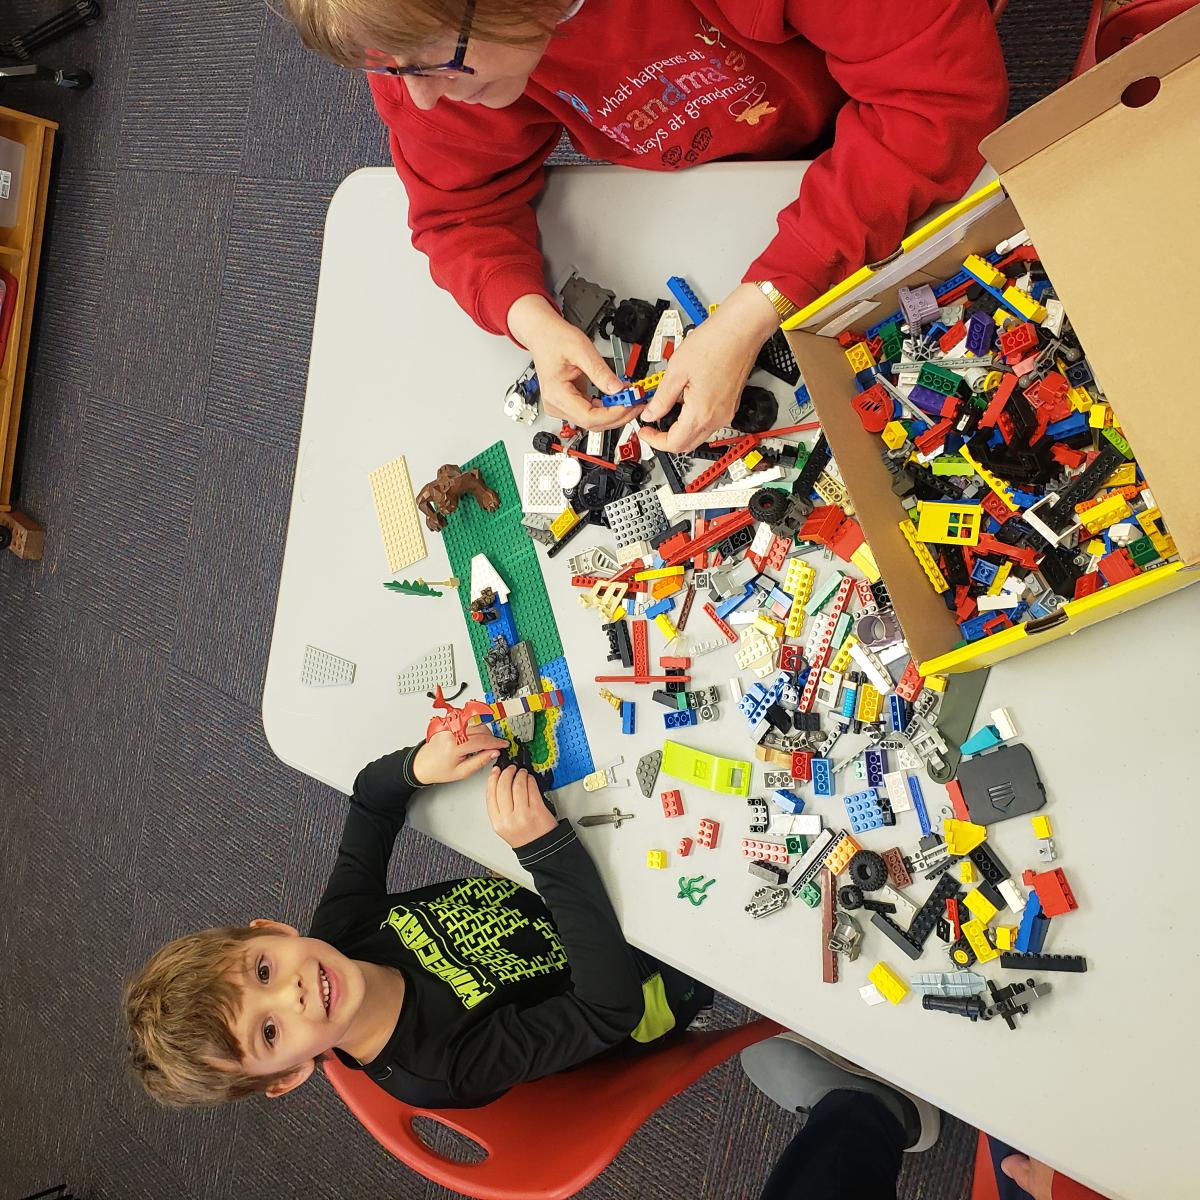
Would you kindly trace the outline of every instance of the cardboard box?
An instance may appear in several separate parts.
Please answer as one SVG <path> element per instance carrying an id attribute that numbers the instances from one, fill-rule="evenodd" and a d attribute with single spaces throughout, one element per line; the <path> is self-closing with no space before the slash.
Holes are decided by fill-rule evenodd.
<path id="1" fill-rule="evenodd" d="M 1200 112 L 1200 7 L 1195 7 L 1124 50 L 1001 127 L 980 148 L 1001 178 L 915 231 L 891 258 L 857 272 L 786 323 L 790 342 L 914 655 L 925 673 L 959 672 L 989 665 L 1200 580 L 1200 410 L 1190 363 L 1196 336 L 1196 280 L 1200 273 L 1200 146 L 1195 115 Z M 1178 560 L 1064 606 L 1060 612 L 958 648 L 962 635 L 901 536 L 898 523 L 905 515 L 881 460 L 881 440 L 863 429 L 849 403 L 858 390 L 835 336 L 844 329 L 863 330 L 896 310 L 898 287 L 940 282 L 959 271 L 967 254 L 986 251 L 1026 227 L 1121 425 L 1178 548 Z M 1128 107 L 1121 98 L 1131 84 L 1152 77 L 1161 81 L 1157 96 L 1143 107 Z"/>

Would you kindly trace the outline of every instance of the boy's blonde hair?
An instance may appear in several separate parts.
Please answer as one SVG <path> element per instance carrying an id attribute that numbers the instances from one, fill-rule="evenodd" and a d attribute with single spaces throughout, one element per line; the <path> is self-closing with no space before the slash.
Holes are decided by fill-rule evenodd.
<path id="1" fill-rule="evenodd" d="M 437 38 L 457 35 L 462 26 L 468 0 L 282 0 L 306 45 L 345 67 L 366 66 L 370 53 L 399 57 L 412 57 Z M 477 0 L 469 31 L 473 39 L 517 46 L 531 44 L 552 31 L 568 6 L 567 0 Z"/>
<path id="2" fill-rule="evenodd" d="M 125 989 L 124 1010 L 129 1029 L 132 1065 L 143 1087 L 157 1101 L 170 1106 L 213 1105 L 262 1092 L 291 1072 L 256 1077 L 239 1068 L 244 1054 L 232 1027 L 241 1003 L 236 977 L 245 957 L 245 943 L 264 931 L 248 927 L 220 927 L 179 938 L 158 950 Z"/>

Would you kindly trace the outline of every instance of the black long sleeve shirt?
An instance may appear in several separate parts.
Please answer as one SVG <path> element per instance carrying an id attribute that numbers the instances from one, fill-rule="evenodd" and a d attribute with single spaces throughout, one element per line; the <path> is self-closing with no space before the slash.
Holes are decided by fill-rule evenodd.
<path id="1" fill-rule="evenodd" d="M 327 941 L 349 957 L 392 967 L 402 972 L 407 986 L 395 1030 L 376 1059 L 363 1065 L 338 1051 L 348 1066 L 360 1067 L 394 1096 L 419 1107 L 469 1106 L 486 1102 L 513 1085 L 575 1066 L 625 1041 L 644 1016 L 643 958 L 628 947 L 595 866 L 568 821 L 517 851 L 518 860 L 532 876 L 541 898 L 507 879 L 475 878 L 436 884 L 408 893 L 388 894 L 386 880 L 389 860 L 410 799 L 420 786 L 412 771 L 414 746 L 371 763 L 357 777 L 334 870 L 313 919 L 309 935 Z"/>

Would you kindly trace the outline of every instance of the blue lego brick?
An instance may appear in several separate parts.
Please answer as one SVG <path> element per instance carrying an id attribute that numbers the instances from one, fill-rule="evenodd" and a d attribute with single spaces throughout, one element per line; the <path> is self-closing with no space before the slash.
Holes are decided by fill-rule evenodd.
<path id="1" fill-rule="evenodd" d="M 864 391 L 873 386 L 876 380 L 877 372 L 877 368 L 873 366 L 856 373 L 855 378 L 856 383 L 860 391 Z"/>
<path id="2" fill-rule="evenodd" d="M 869 788 L 863 791 L 848 795 L 843 798 L 845 808 L 854 833 L 860 833 L 883 827 L 884 823 L 883 813 L 879 802 L 878 791 L 874 788 Z"/>
<path id="3" fill-rule="evenodd" d="M 692 289 L 682 277 L 674 276 L 667 280 L 667 286 L 678 303 L 683 312 L 692 323 L 697 326 L 707 319 L 708 313 L 706 309 Z"/>
<path id="4" fill-rule="evenodd" d="M 1040 301 L 1050 290 L 1052 285 L 1050 279 L 1040 279 L 1034 281 L 1030 289 L 1030 294 L 1033 299 Z"/>
<path id="5" fill-rule="evenodd" d="M 1087 415 L 1083 413 L 1072 413 L 1071 415 L 1048 425 L 1045 434 L 1055 440 L 1060 440 L 1089 431 L 1089 421 Z"/>
<path id="6" fill-rule="evenodd" d="M 901 696 L 890 692 L 887 698 L 888 704 L 888 720 L 890 731 L 899 732 L 906 728 L 910 718 L 908 703 Z"/>
<path id="7" fill-rule="evenodd" d="M 990 352 L 994 346 L 996 325 L 992 317 L 977 310 L 972 312 L 967 322 L 966 350 L 971 353 L 978 356 Z"/>
<path id="8" fill-rule="evenodd" d="M 1031 891 L 1027 896 L 1015 942 L 1015 948 L 1022 953 L 1040 953 L 1044 944 L 1051 919 L 1043 914 L 1039 897 L 1035 891 Z"/>
<path id="9" fill-rule="evenodd" d="M 788 789 L 777 789 L 772 792 L 772 800 L 782 810 L 793 815 L 801 814 L 805 806 L 804 800 Z"/>
<path id="10" fill-rule="evenodd" d="M 802 384 L 795 389 L 795 400 L 798 405 L 802 407 L 811 403 L 811 398 L 809 390 L 805 384 Z"/>
<path id="11" fill-rule="evenodd" d="M 985 622 L 991 618 L 992 614 L 988 613 L 975 616 L 966 621 L 960 622 L 959 627 L 963 638 L 969 642 L 980 640 L 988 635 L 983 627 Z"/>
<path id="12" fill-rule="evenodd" d="M 853 720 L 857 702 L 858 687 L 855 683 L 845 680 L 843 686 L 843 691 L 840 711 L 842 716 Z"/>
<path id="13" fill-rule="evenodd" d="M 1013 502 L 1018 508 L 1023 509 L 1029 508 L 1043 498 L 1041 495 L 1019 489 L 1013 489 L 1010 496 Z"/>
<path id="14" fill-rule="evenodd" d="M 770 686 L 757 682 L 739 698 L 738 706 L 752 728 L 762 720 L 767 709 L 773 704 L 777 703 L 790 678 L 782 672 L 775 677 Z"/>
<path id="15" fill-rule="evenodd" d="M 632 407 L 642 402 L 632 389 L 625 389 L 616 393 L 604 395 L 600 398 L 602 407 Z"/>
<path id="16" fill-rule="evenodd" d="M 564 656 L 560 656 L 538 666 L 540 675 L 563 693 L 563 704 L 558 712 L 547 741 L 553 741 L 558 756 L 552 767 L 554 788 L 560 788 L 577 781 L 592 773 L 595 767 L 580 714 L 573 682 Z"/>
<path id="17" fill-rule="evenodd" d="M 645 616 L 650 619 L 656 618 L 659 615 L 670 612 L 674 607 L 674 600 L 669 597 L 662 599 L 651 605 L 645 611 Z"/>
<path id="18" fill-rule="evenodd" d="M 755 590 L 753 583 L 746 583 L 742 594 L 730 596 L 715 606 L 716 611 L 721 620 L 725 618 L 748 600 Z"/>
<path id="19" fill-rule="evenodd" d="M 932 285 L 935 297 L 939 299 L 950 292 L 974 279 L 967 271 L 961 270 L 954 275 L 948 278 L 939 284 Z"/>
<path id="20" fill-rule="evenodd" d="M 635 704 L 630 701 L 622 701 L 620 710 L 622 723 L 622 732 L 626 735 L 633 735 L 636 731 Z"/>
<path id="21" fill-rule="evenodd" d="M 876 788 L 882 785 L 884 775 L 888 769 L 886 750 L 872 747 L 864 750 L 864 758 L 866 769 L 867 782 L 869 787 Z"/>
<path id="22" fill-rule="evenodd" d="M 812 784 L 814 795 L 829 797 L 834 796 L 834 785 L 831 760 L 827 758 L 813 758 L 811 762 Z"/>
<path id="23" fill-rule="evenodd" d="M 1050 615 L 1058 610 L 1047 605 L 1040 599 L 1028 607 L 1029 616 L 1033 619 L 1039 619 Z"/>
<path id="24" fill-rule="evenodd" d="M 988 284 L 968 270 L 963 273 L 968 275 L 981 287 L 987 292 L 1003 307 L 1024 323 L 1027 319 L 1018 309 L 1005 299 L 1001 291 Z"/>
<path id="25" fill-rule="evenodd" d="M 695 711 L 688 709 L 671 712 L 663 713 L 664 726 L 666 730 L 670 730 L 689 727 L 698 724 L 698 717 Z"/>
<path id="26" fill-rule="evenodd" d="M 977 558 L 974 563 L 970 578 L 986 588 L 991 586 L 997 576 L 999 569 L 997 565 L 983 558 Z"/>
<path id="27" fill-rule="evenodd" d="M 904 323 L 904 317 L 902 312 L 897 311 L 880 321 L 865 330 L 865 336 L 870 340 L 875 338 L 884 327 L 890 323 L 895 322 L 898 326 Z"/>
<path id="28" fill-rule="evenodd" d="M 925 803 L 923 792 L 917 779 L 910 774 L 906 780 L 912 805 L 917 814 L 923 836 L 931 833 L 932 829 Z"/>
<path id="29" fill-rule="evenodd" d="M 495 621 L 487 623 L 486 627 L 489 636 L 502 635 L 511 647 L 515 646 L 520 639 L 517 633 L 514 619 L 509 601 L 496 605 L 495 610 L 498 615 Z"/>

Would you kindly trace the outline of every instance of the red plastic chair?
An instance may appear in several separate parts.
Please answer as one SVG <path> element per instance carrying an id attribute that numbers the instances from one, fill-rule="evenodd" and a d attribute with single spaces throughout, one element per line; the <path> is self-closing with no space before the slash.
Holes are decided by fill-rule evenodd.
<path id="1" fill-rule="evenodd" d="M 1071 77 L 1076 77 L 1106 59 L 1119 50 L 1194 6 L 1197 0 L 1135 0 L 1102 16 L 1105 0 L 1093 0 L 1083 44 Z"/>
<path id="2" fill-rule="evenodd" d="M 361 1072 L 348 1068 L 332 1056 L 322 1064 L 326 1075 L 350 1111 L 384 1148 L 425 1178 L 478 1200 L 567 1200 L 599 1175 L 651 1113 L 714 1067 L 750 1045 L 781 1032 L 782 1026 L 762 1018 L 731 1030 L 686 1033 L 664 1049 L 635 1058 L 608 1058 L 514 1088 L 493 1103 L 478 1109 L 421 1110 L 394 1099 Z M 488 1155 L 481 1163 L 463 1163 L 444 1158 L 420 1139 L 413 1126 L 413 1117 L 430 1117 L 478 1143 Z"/>

